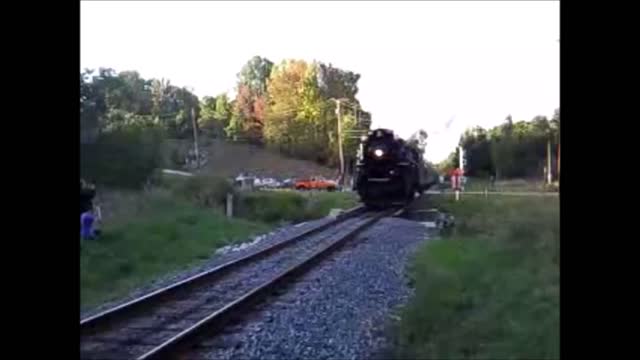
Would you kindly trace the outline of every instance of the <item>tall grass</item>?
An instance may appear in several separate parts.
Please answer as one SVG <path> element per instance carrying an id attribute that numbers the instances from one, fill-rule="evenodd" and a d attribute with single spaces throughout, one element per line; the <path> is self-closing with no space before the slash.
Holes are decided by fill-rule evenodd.
<path id="1" fill-rule="evenodd" d="M 285 191 L 281 192 L 263 191 L 257 191 L 259 192 L 239 194 L 238 216 L 263 221 L 268 223 L 287 222 L 296 222 L 319 218 L 327 215 L 332 208 L 340 208 L 344 209 L 352 207 L 356 205 L 358 201 L 356 197 L 352 194 L 346 193 L 328 193 L 324 192 L 311 195 Z"/>
<path id="2" fill-rule="evenodd" d="M 521 179 L 499 180 L 492 185 L 488 178 L 470 177 L 465 185 L 465 191 L 483 191 L 486 189 L 490 191 L 505 192 L 557 192 L 559 188 L 558 184 L 547 185 L 542 179 Z"/>
<path id="3" fill-rule="evenodd" d="M 558 359 L 559 353 L 559 203 L 557 198 L 498 198 L 488 199 L 468 197 L 459 202 L 442 198 L 434 200 L 437 206 L 453 213 L 456 219 L 456 227 L 440 239 L 429 242 L 417 254 L 411 270 L 416 295 L 405 309 L 398 330 L 397 355 L 402 358 L 439 359 Z"/>
<path id="4" fill-rule="evenodd" d="M 240 219 L 228 219 L 218 210 L 194 206 L 186 201 L 178 200 L 166 193 L 142 194 L 136 203 L 142 205 L 136 210 L 130 210 L 126 217 L 116 215 L 105 228 L 103 236 L 94 241 L 84 241 L 81 246 L 81 269 L 80 273 L 81 297 L 81 304 L 85 307 L 124 295 L 127 291 L 165 273 L 181 268 L 199 260 L 209 258 L 215 249 L 231 243 L 247 240 L 251 234 L 263 233 L 270 228 L 267 224 Z"/>
<path id="5" fill-rule="evenodd" d="M 115 191 L 104 197 L 105 203 L 103 234 L 98 240 L 81 242 L 81 303 L 83 308 L 88 308 L 104 301 L 120 297 L 132 289 L 168 272 L 189 266 L 198 261 L 210 258 L 217 248 L 233 243 L 249 240 L 252 234 L 264 233 L 282 221 L 299 221 L 326 216 L 330 208 L 355 205 L 355 198 L 331 194 L 318 194 L 313 200 L 297 193 L 275 192 L 235 193 L 238 204 L 234 218 L 228 219 L 224 213 L 224 203 L 227 193 L 234 190 L 226 180 L 212 177 L 165 178 L 156 182 L 157 188 L 151 191 Z"/>
<path id="6" fill-rule="evenodd" d="M 355 193 L 347 192 L 312 192 L 307 194 L 308 202 L 306 214 L 307 218 L 316 218 L 326 216 L 330 211 L 330 210 L 335 208 L 346 209 L 356 206 L 359 202 L 359 198 Z"/>
<path id="7" fill-rule="evenodd" d="M 227 179 L 211 176 L 195 176 L 183 179 L 176 179 L 170 186 L 174 195 L 189 201 L 196 205 L 206 207 L 221 208 L 225 206 L 227 194 L 235 192 L 231 184 Z M 163 183 L 167 184 L 167 180 Z"/>

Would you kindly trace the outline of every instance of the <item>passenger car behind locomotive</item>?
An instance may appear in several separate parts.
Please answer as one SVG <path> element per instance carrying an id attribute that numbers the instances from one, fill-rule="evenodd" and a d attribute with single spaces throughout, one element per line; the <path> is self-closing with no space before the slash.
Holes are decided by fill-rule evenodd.
<path id="1" fill-rule="evenodd" d="M 416 193 L 421 193 L 437 182 L 437 174 L 426 166 L 417 149 L 409 145 L 402 139 L 396 136 L 390 129 L 376 129 L 363 138 L 359 151 L 354 188 L 358 193 L 362 202 L 368 207 L 379 208 L 395 205 L 405 204 L 412 200 Z"/>

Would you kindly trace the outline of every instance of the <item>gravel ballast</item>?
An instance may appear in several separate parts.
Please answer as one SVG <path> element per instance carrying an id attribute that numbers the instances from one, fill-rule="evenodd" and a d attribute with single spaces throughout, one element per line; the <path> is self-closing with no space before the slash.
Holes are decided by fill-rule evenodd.
<path id="1" fill-rule="evenodd" d="M 107 302 L 95 307 L 81 310 L 80 318 L 82 319 L 93 315 L 145 295 L 154 291 L 185 279 L 212 268 L 216 266 L 268 247 L 302 233 L 308 230 L 332 221 L 329 217 L 321 219 L 310 221 L 297 225 L 290 225 L 279 228 L 267 234 L 260 235 L 236 245 L 212 251 L 210 258 L 183 269 L 178 270 L 159 277 L 133 290 L 123 297 Z"/>
<path id="2" fill-rule="evenodd" d="M 224 276 L 184 290 L 171 297 L 169 301 L 161 306 L 150 306 L 142 313 L 130 316 L 116 327 L 104 330 L 94 335 L 85 334 L 81 342 L 81 357 L 89 359 L 99 358 L 108 359 L 135 358 L 147 351 L 138 344 L 157 346 L 180 333 L 236 299 L 269 280 L 279 273 L 307 257 L 313 252 L 340 238 L 362 224 L 368 221 L 369 217 L 366 214 L 343 220 L 337 225 L 299 240 L 268 257 L 260 258 L 239 268 L 232 270 Z M 176 327 L 177 323 L 183 323 L 181 327 Z"/>
<path id="3" fill-rule="evenodd" d="M 388 346 L 384 331 L 394 310 L 406 302 L 411 293 L 406 275 L 406 266 L 410 256 L 421 242 L 428 238 L 430 230 L 420 223 L 398 218 L 385 218 L 363 233 L 338 252 L 301 277 L 282 294 L 271 299 L 223 335 L 202 342 L 186 357 L 190 359 L 370 359 Z"/>

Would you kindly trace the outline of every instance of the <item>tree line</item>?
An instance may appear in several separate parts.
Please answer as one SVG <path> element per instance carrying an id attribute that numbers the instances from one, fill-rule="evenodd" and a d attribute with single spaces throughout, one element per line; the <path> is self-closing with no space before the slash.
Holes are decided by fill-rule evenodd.
<path id="1" fill-rule="evenodd" d="M 488 130 L 478 126 L 467 130 L 461 135 L 459 145 L 463 150 L 465 174 L 469 176 L 488 177 L 492 175 L 501 178 L 542 177 L 547 166 L 548 147 L 551 151 L 551 169 L 553 177 L 557 178 L 557 164 L 560 136 L 560 112 L 557 108 L 551 120 L 544 116 L 536 116 L 530 121 L 520 121 L 514 122 L 509 115 L 503 123 Z M 443 172 L 448 172 L 453 169 L 459 167 L 459 156 L 457 148 L 448 158 L 439 164 L 439 169 Z"/>
<path id="2" fill-rule="evenodd" d="M 95 157 L 99 150 L 119 143 L 115 140 L 137 142 L 145 146 L 149 154 L 141 160 L 157 163 L 160 157 L 150 154 L 162 147 L 154 142 L 162 138 L 190 138 L 195 130 L 203 136 L 246 142 L 275 149 L 292 157 L 315 161 L 332 167 L 338 163 L 337 99 L 341 101 L 342 139 L 346 157 L 354 157 L 358 145 L 357 134 L 370 128 L 371 114 L 362 109 L 357 98 L 359 74 L 317 61 L 286 60 L 277 65 L 264 57 L 254 56 L 238 72 L 235 98 L 229 99 L 226 93 L 199 98 L 190 89 L 173 85 L 167 79 L 143 79 L 137 71 L 117 71 L 106 68 L 82 71 L 80 77 L 81 137 L 84 165 L 109 160 Z M 120 149 L 123 154 L 129 150 Z M 147 137 L 144 142 L 139 137 Z"/>

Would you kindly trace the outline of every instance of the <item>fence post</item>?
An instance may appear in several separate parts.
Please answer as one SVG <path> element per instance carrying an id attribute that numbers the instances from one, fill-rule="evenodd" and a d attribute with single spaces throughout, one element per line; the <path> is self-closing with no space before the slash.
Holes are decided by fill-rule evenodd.
<path id="1" fill-rule="evenodd" d="M 226 197 L 226 215 L 229 219 L 230 218 L 233 216 L 233 195 L 232 193 L 228 193 Z"/>

